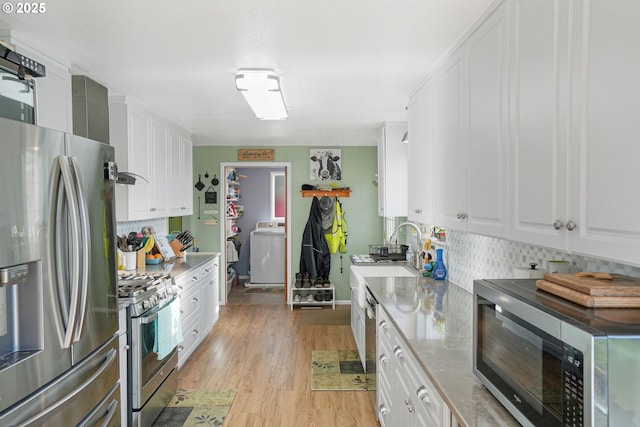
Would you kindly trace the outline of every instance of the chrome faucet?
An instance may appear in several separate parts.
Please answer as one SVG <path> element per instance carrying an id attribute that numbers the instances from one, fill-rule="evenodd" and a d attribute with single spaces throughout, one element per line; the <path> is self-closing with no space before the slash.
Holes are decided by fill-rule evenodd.
<path id="1" fill-rule="evenodd" d="M 389 240 L 393 244 L 397 244 L 398 234 L 398 230 L 402 227 L 407 226 L 413 228 L 416 232 L 416 250 L 414 253 L 413 265 L 419 272 L 422 268 L 422 260 L 420 254 L 422 251 L 422 237 L 420 229 L 417 225 L 411 222 L 403 222 L 396 227 Z"/>

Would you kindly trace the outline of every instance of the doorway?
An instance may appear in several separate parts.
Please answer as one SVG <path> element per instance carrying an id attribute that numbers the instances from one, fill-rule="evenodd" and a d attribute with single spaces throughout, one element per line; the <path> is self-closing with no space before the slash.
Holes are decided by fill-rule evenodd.
<path id="1" fill-rule="evenodd" d="M 228 296 L 234 285 L 238 286 L 247 278 L 250 267 L 250 237 L 256 226 L 258 221 L 269 221 L 284 227 L 284 254 L 280 254 L 284 258 L 282 291 L 282 302 L 286 304 L 288 297 L 289 279 L 291 275 L 290 261 L 291 257 L 290 231 L 291 223 L 289 219 L 291 215 L 290 201 L 291 197 L 290 188 L 291 164 L 287 162 L 223 162 L 220 166 L 220 176 L 224 178 L 221 193 L 222 200 L 220 214 L 224 220 L 220 222 L 221 230 L 220 234 L 221 270 L 220 303 L 228 304 Z M 260 180 L 262 185 L 277 183 L 280 197 L 273 197 L 273 190 L 267 191 L 261 190 L 264 194 L 251 196 L 251 178 Z M 261 200 L 257 203 L 266 204 L 249 212 L 246 205 L 251 205 L 250 197 Z M 227 275 L 230 266 L 236 277 Z M 279 176 L 274 180 L 273 175 Z M 276 201 L 278 206 L 274 208 Z"/>

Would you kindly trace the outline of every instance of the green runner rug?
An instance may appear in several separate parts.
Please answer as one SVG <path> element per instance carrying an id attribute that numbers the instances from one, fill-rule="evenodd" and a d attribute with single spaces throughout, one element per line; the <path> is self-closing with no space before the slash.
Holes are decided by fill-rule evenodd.
<path id="1" fill-rule="evenodd" d="M 317 350 L 312 352 L 312 371 L 311 390 L 375 390 L 375 374 L 365 374 L 357 351 L 353 350 Z"/>
<path id="2" fill-rule="evenodd" d="M 236 390 L 232 389 L 222 390 L 178 389 L 175 395 L 154 423 L 153 427 L 181 427 L 222 426 L 225 418 L 236 394 Z"/>

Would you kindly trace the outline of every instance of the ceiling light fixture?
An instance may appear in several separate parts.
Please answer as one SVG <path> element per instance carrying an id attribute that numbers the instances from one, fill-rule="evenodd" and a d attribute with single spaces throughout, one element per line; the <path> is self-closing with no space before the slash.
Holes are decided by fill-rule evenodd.
<path id="1" fill-rule="evenodd" d="M 240 69 L 235 76 L 236 88 L 244 97 L 250 106 L 257 118 L 261 120 L 283 120 L 288 118 L 288 115 L 281 90 L 279 76 L 272 70 Z"/>

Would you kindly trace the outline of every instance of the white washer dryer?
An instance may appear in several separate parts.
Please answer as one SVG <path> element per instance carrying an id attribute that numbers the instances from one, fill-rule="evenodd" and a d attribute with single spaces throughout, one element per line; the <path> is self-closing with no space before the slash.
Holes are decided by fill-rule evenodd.
<path id="1" fill-rule="evenodd" d="M 258 221 L 255 230 L 250 233 L 250 279 L 246 286 L 249 287 L 272 286 L 284 286 L 285 266 L 285 225 L 283 222 L 271 221 Z"/>

